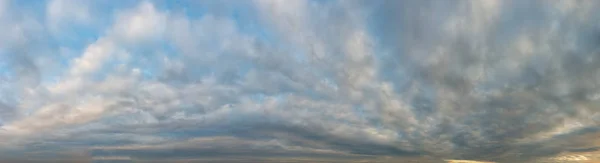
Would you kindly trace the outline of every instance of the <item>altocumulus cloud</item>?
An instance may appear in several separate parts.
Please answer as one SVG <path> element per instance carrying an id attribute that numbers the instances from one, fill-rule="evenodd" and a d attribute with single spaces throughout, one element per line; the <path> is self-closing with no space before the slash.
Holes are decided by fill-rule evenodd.
<path id="1" fill-rule="evenodd" d="M 0 161 L 9 162 L 441 162 L 445 160 L 475 160 L 491 162 L 572 162 L 600 160 L 600 132 L 600 1 L 548 1 L 521 0 L 495 1 L 376 0 L 372 1 L 338 0 L 156 1 L 104 1 L 82 0 L 19 1 L 0 0 L 0 72 Z"/>

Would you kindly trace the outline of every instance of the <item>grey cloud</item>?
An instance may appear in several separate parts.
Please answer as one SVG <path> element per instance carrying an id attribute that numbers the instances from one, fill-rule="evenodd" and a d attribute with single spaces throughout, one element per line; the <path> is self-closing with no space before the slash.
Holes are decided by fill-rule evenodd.
<path id="1" fill-rule="evenodd" d="M 257 11 L 256 20 L 273 34 L 276 43 L 242 31 L 242 25 L 221 13 L 190 19 L 182 15 L 166 14 L 157 9 L 155 14 L 165 15 L 165 22 L 169 22 L 164 34 L 180 55 L 176 57 L 150 55 L 151 61 L 132 62 L 123 69 L 139 66 L 158 69 L 155 79 L 144 79 L 138 71 L 110 74 L 98 81 L 85 78 L 81 91 L 61 97 L 47 97 L 47 104 L 77 103 L 73 101 L 95 99 L 85 112 L 72 109 L 50 109 L 12 124 L 29 129 L 47 128 L 44 136 L 31 135 L 18 140 L 30 151 L 46 151 L 55 147 L 63 149 L 91 149 L 90 154 L 100 156 L 129 156 L 146 161 L 163 157 L 180 160 L 212 156 L 216 157 L 243 156 L 302 158 L 311 157 L 334 159 L 349 157 L 374 161 L 382 157 L 417 158 L 426 156 L 428 161 L 435 162 L 443 158 L 487 160 L 505 162 L 524 162 L 553 156 L 566 152 L 594 152 L 599 142 L 584 143 L 598 134 L 596 114 L 598 90 L 597 28 L 596 3 L 567 5 L 560 1 L 545 3 L 538 1 L 461 1 L 454 3 L 443 1 L 262 1 L 252 1 Z M 52 118 L 58 114 L 76 117 L 65 121 Z M 50 118 L 45 124 L 36 121 Z M 27 66 L 32 62 L 17 62 Z M 192 140 L 208 140 L 199 143 Z"/>
<path id="2" fill-rule="evenodd" d="M 582 148 L 574 149 L 570 149 L 569 152 L 592 152 L 600 150 L 600 148 L 598 147 L 592 147 L 590 148 Z"/>
<path id="3" fill-rule="evenodd" d="M 13 53 L 11 59 L 12 57 L 13 62 L 12 66 L 16 72 L 14 73 L 17 77 L 17 81 L 14 83 L 18 83 L 22 85 L 21 87 L 28 88 L 33 88 L 37 87 L 40 81 L 41 76 L 40 71 L 38 67 L 31 59 L 29 55 L 31 55 L 26 53 L 28 52 L 18 52 L 14 54 Z M 21 49 L 23 50 L 18 50 L 21 51 L 26 49 Z"/>
<path id="4" fill-rule="evenodd" d="M 415 112 L 425 117 L 445 119 L 442 124 L 436 124 L 431 134 L 423 135 L 413 141 L 432 140 L 442 140 L 451 142 L 458 158 L 500 160 L 514 156 L 509 154 L 521 146 L 517 139 L 531 137 L 562 126 L 567 120 L 586 121 L 591 118 L 582 112 L 597 112 L 591 107 L 576 107 L 585 103 L 590 103 L 590 97 L 597 92 L 595 58 L 598 49 L 592 45 L 597 44 L 597 27 L 594 23 L 597 18 L 593 13 L 581 14 L 588 8 L 595 8 L 597 4 L 583 4 L 573 3 L 573 8 L 561 13 L 560 4 L 544 3 L 537 1 L 462 1 L 453 5 L 446 2 L 430 1 L 384 1 L 376 7 L 375 15 L 382 16 L 373 19 L 377 29 L 382 32 L 380 41 L 393 51 L 384 58 L 381 69 L 385 80 L 406 85 L 396 85 L 397 88 L 410 88 L 415 86 L 422 91 L 415 94 L 413 98 Z M 563 149 L 546 149 L 541 145 L 539 151 L 548 150 L 539 154 L 532 152 L 525 152 L 519 157 L 537 157 L 556 154 Z M 532 51 L 522 52 L 517 45 L 524 36 L 530 43 Z M 451 23 L 457 23 L 453 30 L 444 29 Z M 448 138 L 438 137 L 439 134 L 451 134 Z M 487 3 L 497 3 L 497 5 L 486 8 Z M 583 21 L 575 17 L 583 15 L 587 20 Z M 405 74 L 409 74 L 410 82 L 405 82 Z M 596 123 L 587 123 L 588 127 Z M 407 90 L 396 90 L 401 93 Z"/>

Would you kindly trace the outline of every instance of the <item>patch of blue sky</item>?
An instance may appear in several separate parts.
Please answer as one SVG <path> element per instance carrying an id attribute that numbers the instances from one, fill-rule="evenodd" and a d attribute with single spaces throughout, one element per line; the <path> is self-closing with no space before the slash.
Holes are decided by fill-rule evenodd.
<path id="1" fill-rule="evenodd" d="M 3 56 L 0 52 L 0 82 L 4 82 L 2 81 L 8 79 L 14 75 L 13 71 L 11 67 L 7 61 L 6 58 L 8 57 L 3 57 Z"/>
<path id="2" fill-rule="evenodd" d="M 89 8 L 95 11 L 93 12 L 104 13 L 103 15 L 106 15 L 114 13 L 118 13 L 124 11 L 124 10 L 133 8 L 139 5 L 139 4 L 144 1 L 136 0 L 120 0 L 119 3 L 115 3 L 110 1 L 92 1 L 93 6 Z M 108 18 L 114 18 L 115 15 L 110 15 L 112 16 Z"/>
<path id="3" fill-rule="evenodd" d="M 28 12 L 24 14 L 27 16 L 33 16 L 39 19 L 42 18 L 44 18 L 44 12 L 46 7 L 46 3 L 39 3 L 39 1 L 11 1 L 10 6 L 11 9 L 13 10 L 17 10 L 21 12 Z"/>
<path id="4" fill-rule="evenodd" d="M 230 18 L 237 24 L 238 28 L 242 34 L 245 34 L 253 36 L 258 40 L 270 43 L 276 43 L 277 41 L 273 33 L 264 26 L 259 19 L 260 19 L 256 10 L 250 6 L 238 6 L 233 9 L 231 15 L 230 13 Z"/>
<path id="5" fill-rule="evenodd" d="M 110 24 L 99 25 L 95 26 L 78 25 L 70 23 L 60 25 L 60 30 L 55 32 L 55 36 L 49 38 L 49 44 L 59 47 L 64 47 L 79 51 L 83 50 L 90 44 L 97 40 L 105 34 L 104 30 L 106 30 Z"/>
<path id="6" fill-rule="evenodd" d="M 185 15 L 189 18 L 196 19 L 200 18 L 206 15 L 208 11 L 207 7 L 211 7 L 209 6 L 200 5 L 193 3 L 196 1 L 182 1 L 162 0 L 158 0 L 153 3 L 158 10 L 162 11 L 166 11 L 168 10 L 170 14 L 174 14 L 181 13 Z"/>

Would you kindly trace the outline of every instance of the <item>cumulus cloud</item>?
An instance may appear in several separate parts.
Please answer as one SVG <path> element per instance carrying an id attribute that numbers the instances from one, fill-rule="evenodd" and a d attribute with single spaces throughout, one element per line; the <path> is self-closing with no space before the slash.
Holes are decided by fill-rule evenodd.
<path id="1" fill-rule="evenodd" d="M 93 1 L 52 0 L 46 3 L 45 11 L 18 10 L 23 4 L 0 0 L 0 28 L 12 32 L 1 34 L 0 47 L 0 138 L 7 141 L 0 143 L 0 157 L 18 160 L 27 159 L 57 161 L 61 158 L 92 161 L 245 162 L 443 162 L 447 160 L 477 160 L 486 162 L 528 162 L 594 160 L 600 144 L 595 140 L 599 132 L 600 113 L 597 109 L 598 91 L 598 25 L 595 10 L 599 5 L 593 1 L 458 1 L 364 1 L 262 0 L 238 2 L 181 2 L 143 1 L 100 9 L 108 15 L 89 11 Z M 62 39 L 76 33 L 87 35 L 91 32 L 98 37 L 79 45 Z M 111 19 L 98 31 L 61 27 L 82 23 L 94 26 Z M 72 49 L 65 55 L 65 47 Z"/>
<path id="2" fill-rule="evenodd" d="M 117 14 L 116 19 L 114 23 L 114 28 L 112 32 L 114 32 L 114 37 L 119 37 L 126 42 L 138 43 L 148 41 L 159 39 L 162 34 L 163 34 L 167 24 L 166 19 L 166 13 L 159 12 L 152 3 L 145 1 L 140 4 L 132 11 L 124 11 L 121 13 Z"/>

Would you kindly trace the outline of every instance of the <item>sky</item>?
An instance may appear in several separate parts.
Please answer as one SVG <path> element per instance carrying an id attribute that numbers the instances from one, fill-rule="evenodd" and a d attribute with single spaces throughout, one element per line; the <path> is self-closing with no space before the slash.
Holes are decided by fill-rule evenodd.
<path id="1" fill-rule="evenodd" d="M 425 0 L 144 0 L 101 1 L 97 0 L 42 0 L 36 1 L 0 0 L 0 69 L 0 162 L 219 162 L 223 163 L 272 162 L 407 162 L 433 163 L 460 160 L 515 163 L 570 162 L 600 162 L 600 0 L 457 0 L 453 1 Z"/>

